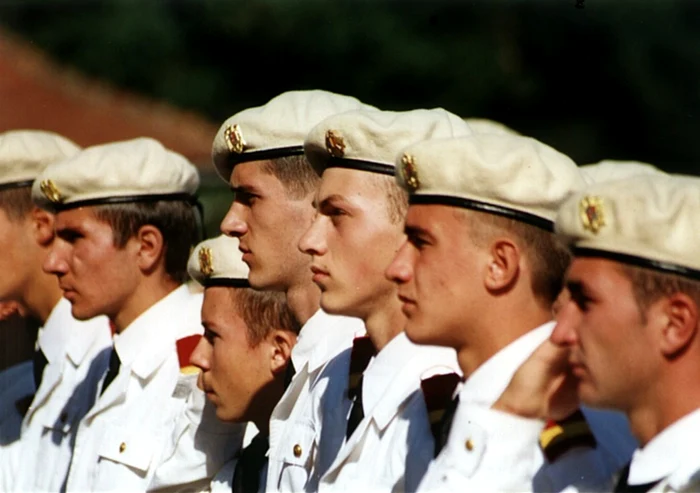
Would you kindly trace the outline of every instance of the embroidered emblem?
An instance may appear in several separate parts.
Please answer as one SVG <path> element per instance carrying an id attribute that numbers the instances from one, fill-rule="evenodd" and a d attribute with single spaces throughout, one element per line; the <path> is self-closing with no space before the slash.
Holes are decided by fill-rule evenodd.
<path id="1" fill-rule="evenodd" d="M 224 137 L 227 144 L 230 152 L 233 152 L 239 154 L 243 153 L 245 149 L 246 143 L 242 135 L 240 128 L 238 124 L 236 124 L 227 127 L 224 132 Z"/>
<path id="2" fill-rule="evenodd" d="M 581 201 L 579 206 L 580 212 L 580 216 L 584 229 L 588 230 L 595 234 L 597 234 L 602 227 L 606 225 L 605 216 L 603 208 L 603 201 L 600 197 L 586 196 Z"/>
<path id="3" fill-rule="evenodd" d="M 325 142 L 328 153 L 335 157 L 343 157 L 346 145 L 343 138 L 338 133 L 333 130 L 327 130 L 325 138 Z"/>
<path id="4" fill-rule="evenodd" d="M 419 188 L 420 184 L 416 168 L 415 161 L 414 157 L 409 154 L 404 154 L 401 161 L 402 163 L 402 167 L 401 171 L 403 179 L 409 191 L 413 192 Z"/>
<path id="5" fill-rule="evenodd" d="M 213 273 L 213 257 L 211 249 L 207 247 L 202 247 L 199 251 L 198 257 L 199 261 L 199 265 L 201 273 L 206 277 L 210 277 Z"/>
<path id="6" fill-rule="evenodd" d="M 58 189 L 51 179 L 45 179 L 40 184 L 40 189 L 47 199 L 53 203 L 60 203 L 63 199 Z"/>

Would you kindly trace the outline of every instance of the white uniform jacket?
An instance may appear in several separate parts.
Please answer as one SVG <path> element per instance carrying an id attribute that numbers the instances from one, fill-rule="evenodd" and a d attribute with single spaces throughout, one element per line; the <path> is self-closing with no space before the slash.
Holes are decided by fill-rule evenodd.
<path id="1" fill-rule="evenodd" d="M 14 365 L 0 372 L 0 455 L 4 449 L 19 440 L 23 414 L 36 391 L 33 374 L 33 365 L 31 360 Z"/>
<path id="2" fill-rule="evenodd" d="M 539 420 L 526 419 L 490 409 L 508 385 L 514 373 L 539 345 L 549 337 L 555 322 L 550 322 L 531 331 L 501 350 L 468 377 L 459 393 L 460 400 L 446 445 L 431 465 L 420 486 L 419 491 L 560 491 L 573 484 L 580 484 L 586 491 L 607 487 L 610 476 L 628 461 L 636 445 L 626 422 L 619 413 L 584 409 L 584 413 L 597 442 L 597 448 L 573 448 L 551 464 L 546 462 L 537 440 L 546 423 Z"/>
<path id="3" fill-rule="evenodd" d="M 21 491 L 58 491 L 65 481 L 72 454 L 72 444 L 79 423 L 95 402 L 99 383 L 107 369 L 112 340 L 108 319 L 102 316 L 85 321 L 77 320 L 71 315 L 71 303 L 62 298 L 57 304 L 39 332 L 37 341 L 48 362 L 44 370 L 41 384 L 27 413 L 22 424 L 22 437 L 18 447 L 13 448 L 13 453 L 18 453 L 21 467 L 16 467 L 14 489 Z"/>
<path id="4" fill-rule="evenodd" d="M 333 463 L 321 479 L 318 491 L 415 491 L 434 454 L 434 442 L 425 401 L 421 388 L 421 380 L 437 374 L 459 372 L 455 351 L 451 349 L 412 344 L 402 332 L 386 345 L 370 363 L 363 375 L 362 388 L 364 418 L 340 450 Z"/>
<path id="5" fill-rule="evenodd" d="M 202 332 L 200 317 L 202 296 L 190 294 L 186 286 L 180 286 L 148 309 L 114 339 L 114 347 L 121 361 L 119 373 L 79 424 L 66 486 L 66 491 L 145 491 L 150 488 L 158 466 L 173 458 L 177 451 L 173 450 L 172 437 L 187 409 L 187 401 L 196 385 L 196 375 L 181 374 L 177 350 L 178 339 Z M 222 464 L 210 464 L 212 477 Z M 183 464 L 182 469 L 187 472 L 186 482 L 190 480 L 189 464 Z M 177 484 L 180 478 L 172 477 L 171 485 Z"/>
<path id="6" fill-rule="evenodd" d="M 355 318 L 330 315 L 319 309 L 302 328 L 296 344 L 292 351 L 292 361 L 297 372 L 285 393 L 273 411 L 270 422 L 269 440 L 270 444 L 267 480 L 267 491 L 292 492 L 302 491 L 306 488 L 315 489 L 313 485 L 306 486 L 310 479 L 316 477 L 314 469 L 321 432 L 321 424 L 318 419 L 322 411 L 316 407 L 321 400 L 313 395 L 321 395 L 325 392 L 328 379 L 320 381 L 318 378 L 323 368 L 329 361 L 340 353 L 351 348 L 354 337 L 364 335 L 365 331 L 363 321 Z"/>

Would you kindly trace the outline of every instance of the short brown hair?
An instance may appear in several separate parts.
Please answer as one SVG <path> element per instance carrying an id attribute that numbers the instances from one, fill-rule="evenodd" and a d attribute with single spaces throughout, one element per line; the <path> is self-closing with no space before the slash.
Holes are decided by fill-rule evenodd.
<path id="1" fill-rule="evenodd" d="M 313 169 L 311 165 L 303 155 L 296 155 L 278 158 L 267 161 L 264 165 L 264 170 L 274 176 L 282 183 L 290 197 L 296 199 L 300 199 L 315 191 L 319 184 L 320 178 Z"/>
<path id="2" fill-rule="evenodd" d="M 19 221 L 25 218 L 32 210 L 34 206 L 31 197 L 31 186 L 10 188 L 0 191 L 0 206 L 11 220 Z"/>
<path id="3" fill-rule="evenodd" d="M 251 288 L 229 288 L 234 307 L 241 316 L 247 327 L 247 334 L 250 345 L 255 346 L 262 342 L 273 329 L 285 330 L 298 334 L 301 326 L 293 315 L 287 303 L 285 293 L 268 291 L 258 291 Z"/>
<path id="4" fill-rule="evenodd" d="M 663 297 L 668 296 L 679 292 L 688 295 L 700 308 L 700 282 L 678 275 L 658 271 L 647 268 L 639 267 L 627 264 L 621 264 L 623 273 L 631 282 L 635 301 L 641 315 L 643 321 L 646 322 L 646 313 L 651 304 Z"/>
<path id="5" fill-rule="evenodd" d="M 95 214 L 97 218 L 109 224 L 112 229 L 114 237 L 114 245 L 118 248 L 123 248 L 130 238 L 134 237 L 142 226 L 151 225 L 159 229 L 163 237 L 165 250 L 165 270 L 172 279 L 179 283 L 183 283 L 188 279 L 187 268 L 187 263 L 191 249 L 197 240 L 198 232 L 196 212 L 191 204 L 180 201 L 158 201 L 154 202 L 95 205 Z"/>
<path id="6" fill-rule="evenodd" d="M 557 238 L 553 233 L 520 221 L 492 214 L 476 211 L 471 211 L 477 220 L 470 222 L 472 234 L 472 241 L 479 246 L 486 246 L 493 237 L 500 233 L 508 233 L 518 242 L 524 251 L 524 255 L 532 270 L 531 288 L 535 296 L 543 302 L 547 308 L 551 307 L 563 287 L 564 276 L 571 261 L 571 255 L 569 251 Z"/>

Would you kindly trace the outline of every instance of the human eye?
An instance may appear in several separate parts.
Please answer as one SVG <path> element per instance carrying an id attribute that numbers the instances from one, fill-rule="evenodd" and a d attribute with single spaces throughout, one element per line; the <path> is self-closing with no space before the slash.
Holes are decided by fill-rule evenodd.
<path id="1" fill-rule="evenodd" d="M 209 343 L 209 344 L 214 345 L 215 340 L 218 338 L 218 334 L 210 329 L 205 327 L 205 328 L 203 336 Z"/>
<path id="2" fill-rule="evenodd" d="M 66 242 L 70 244 L 75 244 L 80 238 L 84 238 L 82 234 L 75 230 L 68 229 L 64 229 L 57 232 L 57 236 Z"/>
<path id="3" fill-rule="evenodd" d="M 406 231 L 407 239 L 409 243 L 419 250 L 423 249 L 430 244 L 428 240 L 424 235 L 419 232 L 410 229 Z"/>

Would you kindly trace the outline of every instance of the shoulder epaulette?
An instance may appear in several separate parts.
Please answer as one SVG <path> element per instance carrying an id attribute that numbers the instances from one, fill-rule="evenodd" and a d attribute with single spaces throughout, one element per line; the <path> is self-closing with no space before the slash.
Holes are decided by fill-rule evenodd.
<path id="1" fill-rule="evenodd" d="M 447 373 L 432 376 L 421 381 L 421 388 L 424 398 L 433 435 L 437 442 L 440 434 L 443 417 L 452 400 L 454 392 L 461 378 L 457 373 Z"/>
<path id="2" fill-rule="evenodd" d="M 193 374 L 199 372 L 198 368 L 190 364 L 190 357 L 202 336 L 199 334 L 196 334 L 179 339 L 176 343 L 180 372 L 186 374 Z"/>
<path id="3" fill-rule="evenodd" d="M 356 396 L 362 374 L 369 364 L 372 357 L 376 354 L 376 350 L 371 340 L 367 335 L 363 337 L 356 337 L 353 342 L 349 370 L 348 397 L 352 400 Z"/>
<path id="4" fill-rule="evenodd" d="M 550 463 L 553 462 L 566 452 L 577 447 L 584 447 L 595 448 L 597 444 L 596 440 L 581 410 L 577 411 L 565 419 L 560 421 L 549 420 L 541 433 L 539 440 L 540 446 L 545 456 Z"/>

